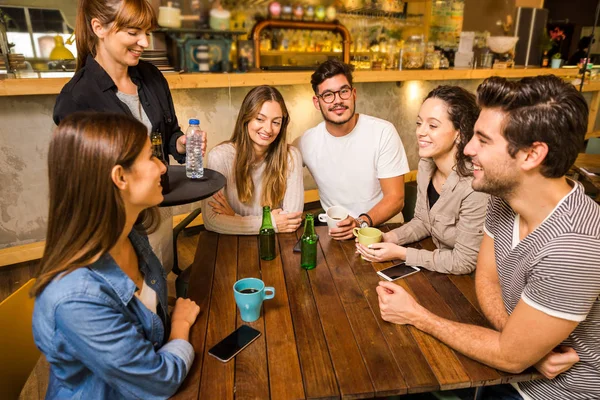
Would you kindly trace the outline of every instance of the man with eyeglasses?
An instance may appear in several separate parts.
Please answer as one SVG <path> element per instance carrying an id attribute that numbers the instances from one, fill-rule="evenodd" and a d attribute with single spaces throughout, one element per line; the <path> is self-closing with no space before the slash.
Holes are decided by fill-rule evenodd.
<path id="1" fill-rule="evenodd" d="M 390 122 L 378 118 L 355 112 L 356 88 L 352 87 L 352 66 L 333 59 L 322 63 L 311 77 L 311 82 L 315 95 L 313 99 L 315 108 L 321 112 L 324 121 L 308 131 L 296 142 L 302 154 L 303 160 L 317 183 L 321 204 L 325 210 L 332 206 L 344 206 L 349 212 L 350 216 L 337 224 L 338 228 L 329 230 L 331 237 L 338 240 L 353 238 L 352 228 L 357 227 L 376 226 L 389 220 L 402 210 L 404 202 L 404 176 L 409 170 L 406 154 L 397 130 Z"/>

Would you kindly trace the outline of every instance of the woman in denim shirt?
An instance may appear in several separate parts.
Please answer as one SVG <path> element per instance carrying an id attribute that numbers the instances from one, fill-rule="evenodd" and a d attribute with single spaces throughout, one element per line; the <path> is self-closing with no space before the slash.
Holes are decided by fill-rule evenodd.
<path id="1" fill-rule="evenodd" d="M 188 299 L 178 299 L 170 319 L 168 314 L 165 272 L 150 247 L 145 232 L 153 229 L 158 222 L 156 207 L 163 199 L 159 176 L 165 172 L 165 166 L 152 155 L 151 146 L 145 126 L 131 117 L 114 114 L 76 113 L 62 120 L 51 140 L 48 157 L 50 203 L 45 253 L 41 261 L 41 272 L 32 291 L 36 298 L 33 319 L 33 331 L 36 344 L 45 355 L 51 366 L 47 399 L 75 399 L 166 398 L 174 394 L 190 369 L 195 353 L 188 339 L 189 331 L 199 312 L 199 307 Z"/>

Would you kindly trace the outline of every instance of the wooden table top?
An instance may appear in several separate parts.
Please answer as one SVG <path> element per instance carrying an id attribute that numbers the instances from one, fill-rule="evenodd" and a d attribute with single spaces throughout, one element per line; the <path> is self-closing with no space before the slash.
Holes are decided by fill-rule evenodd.
<path id="1" fill-rule="evenodd" d="M 200 235 L 189 287 L 189 297 L 200 305 L 201 312 L 189 336 L 197 355 L 191 370 L 174 399 L 203 399 L 264 398 L 283 399 L 316 398 L 362 398 L 497 384 L 535 379 L 540 376 L 531 370 L 513 376 L 481 364 L 451 349 L 434 338 L 410 326 L 400 326 L 383 321 L 380 316 L 376 288 L 380 277 L 374 271 L 390 266 L 394 263 L 368 263 L 356 255 L 353 241 L 338 242 L 330 239 L 325 227 L 316 227 L 320 245 L 317 267 L 309 272 L 300 268 L 300 254 L 291 251 L 302 230 L 292 234 L 278 234 L 278 256 L 272 261 L 259 260 L 257 236 L 232 236 L 203 231 Z M 423 270 L 418 273 L 396 282 L 412 293 L 421 304 L 442 317 L 479 325 L 488 325 L 477 304 L 473 277 L 444 275 Z M 259 277 L 276 291 L 275 299 L 264 301 L 261 319 L 248 325 L 264 333 L 229 363 L 223 363 L 208 354 L 208 350 L 242 324 L 232 291 L 235 281 L 246 277 Z M 434 248 L 430 239 L 419 243 L 416 247 Z"/>

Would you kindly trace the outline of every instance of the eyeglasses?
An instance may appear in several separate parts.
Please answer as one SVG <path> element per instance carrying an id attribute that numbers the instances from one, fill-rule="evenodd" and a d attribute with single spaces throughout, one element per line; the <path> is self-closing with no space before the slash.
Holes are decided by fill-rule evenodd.
<path id="1" fill-rule="evenodd" d="M 321 98 L 324 102 L 329 104 L 334 102 L 335 100 L 336 94 L 338 94 L 340 99 L 345 100 L 349 99 L 351 97 L 353 89 L 352 87 L 345 87 L 337 91 L 328 91 L 320 95 L 317 95 L 317 97 Z"/>

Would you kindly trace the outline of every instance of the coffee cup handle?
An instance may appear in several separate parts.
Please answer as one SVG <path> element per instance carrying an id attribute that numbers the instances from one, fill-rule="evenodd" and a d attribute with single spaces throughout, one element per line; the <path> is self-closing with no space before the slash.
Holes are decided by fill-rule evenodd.
<path id="1" fill-rule="evenodd" d="M 265 293 L 264 299 L 266 300 L 274 298 L 275 293 L 275 289 L 272 287 L 265 287 L 264 291 Z M 272 292 L 269 294 L 267 294 L 267 290 L 268 291 Z"/>
<path id="2" fill-rule="evenodd" d="M 356 227 L 352 229 L 354 230 L 352 231 L 354 236 L 357 237 L 358 237 L 359 231 L 360 228 Z"/>
<path id="3" fill-rule="evenodd" d="M 327 222 L 327 215 L 324 213 L 318 215 L 318 220 L 321 222 Z"/>

